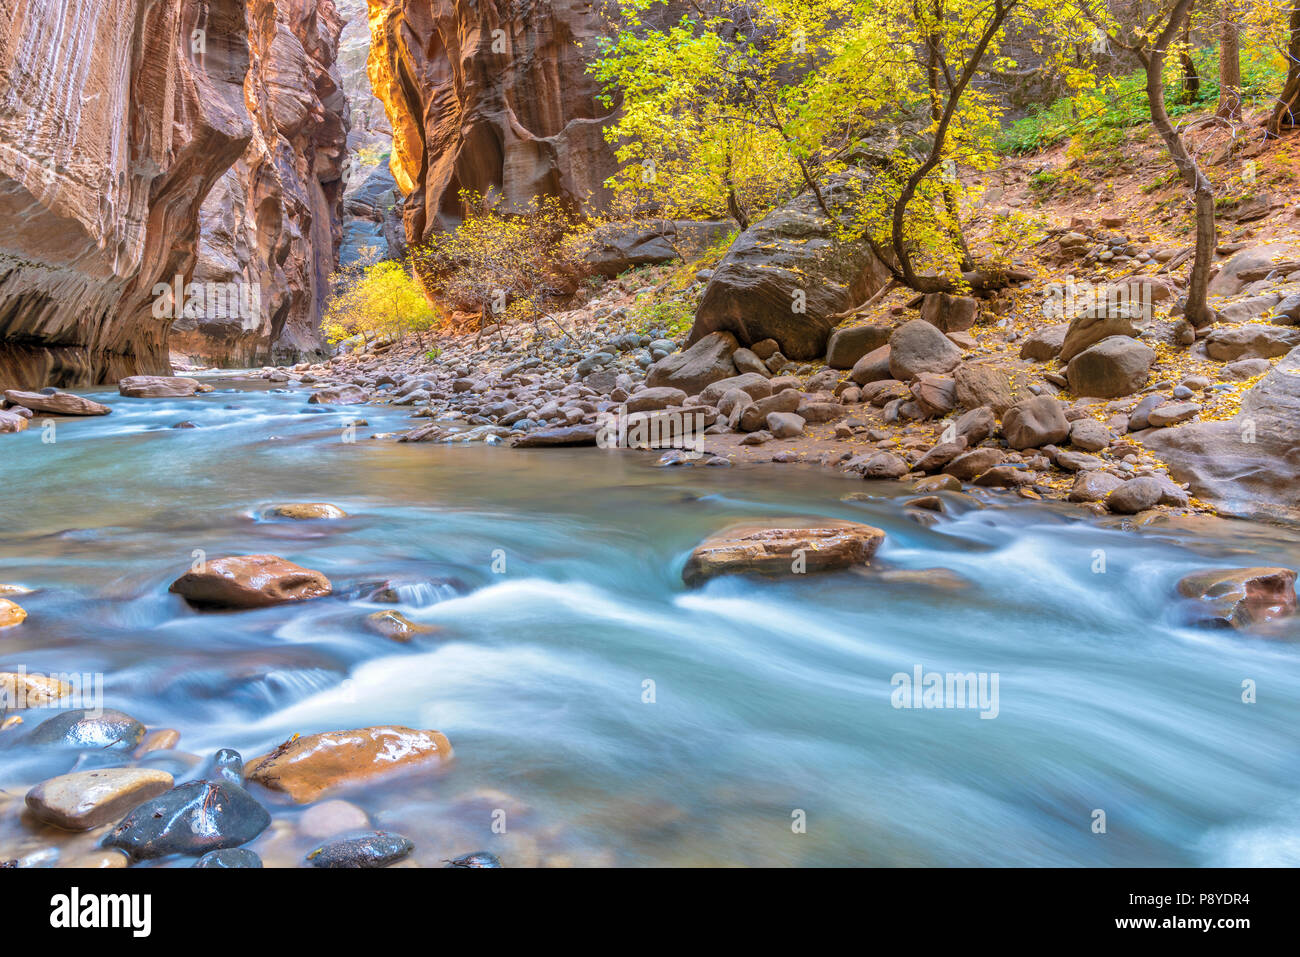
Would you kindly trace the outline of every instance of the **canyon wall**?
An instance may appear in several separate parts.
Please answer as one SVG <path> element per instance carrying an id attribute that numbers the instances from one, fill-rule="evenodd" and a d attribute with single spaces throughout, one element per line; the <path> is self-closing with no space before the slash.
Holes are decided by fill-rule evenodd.
<path id="1" fill-rule="evenodd" d="M 0 0 L 0 257 L 0 384 L 10 388 L 109 381 L 132 373 L 163 373 L 168 370 L 167 335 L 171 319 L 153 316 L 153 285 L 193 271 L 198 251 L 200 207 L 212 186 L 248 146 L 254 131 L 243 99 L 249 54 L 245 0 Z"/>
<path id="2" fill-rule="evenodd" d="M 402 214 L 407 241 L 420 241 L 433 230 L 453 227 L 461 218 L 460 190 L 499 195 L 506 209 L 518 209 L 536 195 L 560 196 L 581 205 L 602 203 L 607 197 L 602 185 L 615 168 L 612 150 L 602 139 L 608 111 L 597 102 L 598 85 L 585 68 L 604 29 L 597 4 L 585 0 L 526 0 L 370 0 L 371 45 L 369 71 L 374 94 L 385 104 L 393 133 L 392 173 L 406 197 Z"/>
<path id="3" fill-rule="evenodd" d="M 179 318 L 172 330 L 171 350 L 192 363 L 245 366 L 321 353 L 320 319 L 343 235 L 344 168 L 348 157 L 348 106 L 336 62 L 344 20 L 331 0 L 248 0 L 247 16 L 250 62 L 244 92 L 253 131 L 244 153 L 221 178 L 200 210 L 200 247 L 194 281 L 207 284 L 235 284 L 257 290 L 257 310 L 204 310 L 202 315 Z"/>

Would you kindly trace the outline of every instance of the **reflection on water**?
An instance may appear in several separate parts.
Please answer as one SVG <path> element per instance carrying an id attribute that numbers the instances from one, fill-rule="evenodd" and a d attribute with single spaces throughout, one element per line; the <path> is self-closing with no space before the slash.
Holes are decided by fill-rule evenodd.
<path id="1" fill-rule="evenodd" d="M 393 444 L 364 437 L 404 426 L 404 412 L 367 407 L 358 442 L 343 441 L 354 410 L 307 407 L 305 393 L 268 393 L 261 383 L 220 381 L 216 392 L 189 400 L 126 400 L 106 393 L 110 418 L 59 421 L 53 445 L 36 429 L 0 440 L 0 580 L 39 589 L 21 598 L 29 621 L 0 635 L 0 670 L 103 672 L 106 705 L 182 733 L 179 751 L 150 755 L 146 763 L 192 777 L 212 750 L 232 746 L 251 758 L 293 734 L 392 723 L 443 730 L 457 749 L 450 769 L 344 794 L 378 825 L 415 839 L 414 864 L 430 866 L 479 848 L 500 854 L 507 866 L 538 864 L 1041 864 L 1214 865 L 1300 863 L 1299 645 L 1183 628 L 1171 597 L 1173 582 L 1191 570 L 1227 564 L 1300 564 L 1300 544 L 1288 530 L 1216 522 L 1125 531 L 1062 508 L 992 495 L 925 528 L 903 514 L 904 487 L 853 482 L 800 467 L 656 470 L 653 458 L 630 453 Z M 881 561 L 899 569 L 947 568 L 953 575 L 882 578 L 846 573 L 785 582 L 722 580 L 689 592 L 679 582 L 685 554 L 701 538 L 730 521 L 792 515 L 864 520 L 887 530 Z M 196 555 L 272 552 L 330 576 L 334 598 L 236 614 L 195 614 L 166 589 Z M 77 759 L 24 749 L 13 730 L 0 737 L 0 856 L 52 863 L 88 852 L 100 835 L 61 835 L 21 815 L 24 791 Z M 901 710 L 891 706 L 891 676 L 923 670 L 998 675 L 998 717 L 982 721 L 977 710 Z M 276 822 L 253 846 L 271 864 L 297 864 L 314 839 L 298 830 L 303 811 L 262 792 Z M 331 501 L 350 517 L 326 524 L 263 521 L 261 509 L 280 501 Z M 399 645 L 364 627 L 366 614 L 389 608 L 443 630 Z M 376 603 L 374 583 L 394 579 L 399 605 Z M 1257 682 L 1258 703 L 1241 702 L 1245 680 Z M 1096 809 L 1106 812 L 1106 834 L 1091 831 Z M 841 502 L 866 487 L 880 498 Z M 79 768 L 112 760 L 88 754 Z"/>

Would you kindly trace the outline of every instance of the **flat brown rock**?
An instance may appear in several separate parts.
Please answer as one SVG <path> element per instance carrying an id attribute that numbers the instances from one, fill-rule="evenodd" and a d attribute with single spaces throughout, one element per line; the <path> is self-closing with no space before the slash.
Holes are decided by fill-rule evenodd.
<path id="1" fill-rule="evenodd" d="M 297 803 L 310 803 L 328 789 L 367 780 L 392 773 L 441 764 L 452 757 L 452 747 L 442 732 L 394 726 L 379 726 L 364 729 L 330 732 L 293 738 L 266 755 L 253 759 L 246 767 L 246 779 L 287 794 Z"/>
<path id="2" fill-rule="evenodd" d="M 173 788 L 173 779 L 170 774 L 156 769 L 117 768 L 75 772 L 50 779 L 34 787 L 26 796 L 26 803 L 33 816 L 46 823 L 68 830 L 84 830 L 115 821 L 133 808 Z"/>
<path id="3" fill-rule="evenodd" d="M 35 412 L 75 416 L 96 416 L 110 414 L 112 410 L 107 406 L 70 393 L 62 392 L 46 395 L 42 393 L 7 390 L 4 395 L 9 404 L 21 406 Z"/>
<path id="4" fill-rule="evenodd" d="M 1296 570 L 1280 567 L 1256 567 L 1207 570 L 1189 575 L 1180 580 L 1177 587 L 1181 595 L 1199 601 L 1205 607 L 1200 623 L 1243 628 L 1294 615 L 1297 609 Z"/>
<path id="5" fill-rule="evenodd" d="M 196 379 L 185 377 L 140 375 L 123 378 L 118 383 L 119 394 L 125 397 L 140 398 L 159 398 L 192 396 L 200 392 L 211 391 L 211 387 L 203 385 Z"/>
<path id="6" fill-rule="evenodd" d="M 839 570 L 868 563 L 884 539 L 886 533 L 870 525 L 828 520 L 814 527 L 775 527 L 746 524 L 731 526 L 711 536 L 694 549 L 683 570 L 683 580 L 689 585 L 696 585 L 720 575 L 753 573 L 774 576 L 789 576 L 810 572 Z"/>
<path id="7" fill-rule="evenodd" d="M 201 570 L 192 570 L 173 582 L 169 590 L 180 595 L 194 605 L 230 608 L 254 608 L 326 596 L 332 592 L 331 583 L 321 572 L 303 568 L 273 554 L 227 557 L 207 562 Z"/>
<path id="8" fill-rule="evenodd" d="M 0 672 L 0 713 L 8 706 L 17 710 L 51 704 L 60 700 L 72 692 L 70 685 L 54 677 L 23 672 Z"/>

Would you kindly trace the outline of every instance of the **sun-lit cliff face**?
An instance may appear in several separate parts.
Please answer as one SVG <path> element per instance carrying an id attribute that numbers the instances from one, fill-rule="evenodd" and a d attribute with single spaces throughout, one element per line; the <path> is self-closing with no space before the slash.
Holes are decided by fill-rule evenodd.
<path id="1" fill-rule="evenodd" d="M 615 168 L 613 153 L 602 137 L 607 110 L 597 102 L 598 85 L 586 72 L 587 59 L 604 27 L 595 4 L 582 0 L 563 0 L 521 8 L 508 0 L 369 0 L 372 43 L 368 68 L 375 94 L 385 105 L 393 132 L 392 172 L 405 197 L 404 224 L 408 241 L 419 241 L 435 229 L 453 226 L 461 216 L 460 192 L 465 189 L 499 195 L 508 208 L 521 206 L 536 195 L 559 196 L 583 205 L 605 200 L 604 182 Z"/>
<path id="2" fill-rule="evenodd" d="M 91 382 L 133 373 L 156 373 L 168 370 L 166 343 L 169 320 L 153 316 L 153 285 L 191 272 L 196 259 L 199 209 L 213 183 L 245 149 L 253 132 L 242 94 L 249 59 L 244 0 L 0 0 L 0 223 L 0 382 L 10 387 Z"/>

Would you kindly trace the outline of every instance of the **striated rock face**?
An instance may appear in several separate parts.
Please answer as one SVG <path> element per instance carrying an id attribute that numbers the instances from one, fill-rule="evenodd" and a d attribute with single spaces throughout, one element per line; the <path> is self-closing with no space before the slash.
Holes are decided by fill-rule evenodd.
<path id="1" fill-rule="evenodd" d="M 584 70 L 602 28 L 598 5 L 582 0 L 554 0 L 550 3 L 521 5 L 510 0 L 370 0 L 371 49 L 369 67 L 373 90 L 386 107 L 394 135 L 391 168 L 398 185 L 405 194 L 404 223 L 407 240 L 418 241 L 437 228 L 453 227 L 462 216 L 459 191 L 496 192 L 508 208 L 518 208 L 537 195 L 559 196 L 579 204 L 604 201 L 603 181 L 616 169 L 612 151 L 602 136 L 607 110 L 597 102 L 598 84 Z"/>
<path id="2" fill-rule="evenodd" d="M 0 0 L 0 202 L 0 385 L 17 388 L 97 382 L 137 373 L 167 373 L 167 320 L 153 317 L 153 285 L 193 271 L 198 248 L 199 209 L 213 184 L 247 147 L 253 132 L 244 103 L 244 82 L 250 58 L 243 0 Z"/>
<path id="3" fill-rule="evenodd" d="M 344 21 L 331 0 L 247 0 L 250 61 L 244 92 L 254 132 L 243 154 L 221 178 L 201 208 L 199 261 L 193 277 L 197 284 L 234 284 L 257 293 L 241 298 L 242 309 L 206 308 L 177 319 L 172 332 L 172 350 L 200 362 L 231 366 L 288 360 L 323 349 L 318 325 L 342 238 L 344 174 L 348 143 L 347 103 L 336 62 Z"/>

